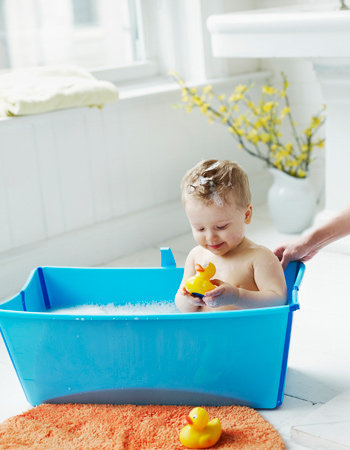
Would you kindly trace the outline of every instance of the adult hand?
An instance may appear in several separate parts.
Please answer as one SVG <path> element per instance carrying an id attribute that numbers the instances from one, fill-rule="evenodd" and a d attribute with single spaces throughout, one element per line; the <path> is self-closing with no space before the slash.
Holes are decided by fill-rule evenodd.
<path id="1" fill-rule="evenodd" d="M 217 279 L 209 280 L 218 287 L 210 291 L 205 294 L 202 300 L 204 301 L 206 305 L 212 308 L 217 308 L 223 306 L 230 305 L 234 305 L 235 301 L 239 296 L 239 289 L 227 283 Z"/>
<path id="2" fill-rule="evenodd" d="M 275 249 L 274 253 L 280 261 L 284 270 L 285 270 L 289 262 L 292 261 L 299 260 L 304 262 L 310 260 L 320 249 L 320 247 L 316 245 L 312 245 L 309 241 L 308 237 L 302 237 L 298 240 L 290 243 L 284 244 Z"/>
<path id="3" fill-rule="evenodd" d="M 293 260 L 308 261 L 322 248 L 336 240 L 350 234 L 350 205 L 348 205 L 335 216 L 317 228 L 312 231 L 307 235 L 302 237 L 294 242 L 282 245 L 274 250 L 275 254 L 281 262 L 284 269 L 285 269 L 289 262 Z"/>

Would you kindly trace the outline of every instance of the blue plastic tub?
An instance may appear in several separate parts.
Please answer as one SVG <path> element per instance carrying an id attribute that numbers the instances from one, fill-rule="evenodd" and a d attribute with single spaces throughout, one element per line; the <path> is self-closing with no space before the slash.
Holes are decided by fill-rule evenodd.
<path id="1" fill-rule="evenodd" d="M 290 263 L 286 271 L 288 290 L 288 304 L 284 306 L 250 310 L 184 314 L 134 315 L 67 315 L 47 313 L 47 309 L 69 307 L 75 305 L 166 301 L 173 302 L 183 273 L 183 268 L 177 268 L 170 249 L 161 249 L 162 263 L 160 268 L 76 268 L 40 267 L 34 270 L 23 290 L 0 306 L 0 327 L 7 348 L 28 401 L 33 405 L 50 402 L 162 404 L 222 405 L 229 404 L 242 404 L 257 408 L 274 408 L 282 404 L 293 313 L 298 307 L 298 290 L 305 268 L 301 262 Z"/>

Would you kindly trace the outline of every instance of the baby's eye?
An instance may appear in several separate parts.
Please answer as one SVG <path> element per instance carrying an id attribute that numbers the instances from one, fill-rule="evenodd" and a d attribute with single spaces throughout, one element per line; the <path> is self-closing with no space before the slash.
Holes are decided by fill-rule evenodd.
<path id="1" fill-rule="evenodd" d="M 197 228 L 197 231 L 201 231 L 200 232 L 205 230 L 203 229 L 205 228 Z"/>
<path id="2" fill-rule="evenodd" d="M 228 225 L 227 224 L 223 226 L 217 226 L 218 231 L 219 230 L 223 230 L 226 229 Z"/>

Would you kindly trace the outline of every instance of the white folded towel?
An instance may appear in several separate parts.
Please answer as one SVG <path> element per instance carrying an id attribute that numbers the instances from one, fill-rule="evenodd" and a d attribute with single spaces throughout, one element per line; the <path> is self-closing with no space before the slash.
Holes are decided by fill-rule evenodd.
<path id="1" fill-rule="evenodd" d="M 25 69 L 15 70 L 0 76 L 0 116 L 14 116 L 34 114 L 66 108 L 86 106 L 102 106 L 106 103 L 118 101 L 118 89 L 110 82 L 97 80 L 86 70 L 80 67 L 72 66 L 45 66 Z"/>

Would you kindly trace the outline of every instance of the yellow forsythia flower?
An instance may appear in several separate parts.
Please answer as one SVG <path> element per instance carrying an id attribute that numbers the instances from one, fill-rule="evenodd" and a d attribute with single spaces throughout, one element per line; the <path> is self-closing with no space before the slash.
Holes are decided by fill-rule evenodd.
<path id="1" fill-rule="evenodd" d="M 280 116 L 283 119 L 289 112 L 290 114 L 290 107 L 286 107 L 282 109 Z"/>
<path id="2" fill-rule="evenodd" d="M 210 85 L 208 85 L 203 88 L 203 93 L 206 94 L 210 93 L 212 90 L 212 86 Z"/>
<path id="3" fill-rule="evenodd" d="M 262 133 L 259 135 L 259 139 L 263 142 L 266 143 L 270 141 L 271 140 L 271 136 L 267 133 Z"/>
<path id="4" fill-rule="evenodd" d="M 312 135 L 312 129 L 310 128 L 308 128 L 304 130 L 304 132 L 307 137 L 311 137 Z"/>
<path id="5" fill-rule="evenodd" d="M 252 140 L 253 142 L 257 142 L 259 139 L 257 133 L 258 132 L 254 129 L 253 129 L 248 133 L 247 133 L 246 137 L 248 140 Z"/>
<path id="6" fill-rule="evenodd" d="M 268 102 L 262 105 L 264 106 L 262 107 L 265 112 L 269 112 L 277 105 L 276 102 Z"/>
<path id="7" fill-rule="evenodd" d="M 263 86 L 262 88 L 262 92 L 263 92 L 269 95 L 273 95 L 273 94 L 277 93 L 277 89 L 276 89 L 271 86 Z"/>
<path id="8" fill-rule="evenodd" d="M 243 94 L 241 93 L 234 93 L 229 99 L 228 101 L 231 103 L 231 102 L 240 101 L 238 100 L 243 100 L 244 98 Z"/>
<path id="9" fill-rule="evenodd" d="M 204 100 L 200 100 L 202 99 L 196 95 L 194 95 L 193 98 L 194 103 L 198 106 L 202 106 L 204 102 L 202 101 Z"/>
<path id="10" fill-rule="evenodd" d="M 234 105 L 230 105 L 229 109 L 232 113 L 232 111 L 238 112 L 239 110 L 239 106 L 236 104 L 232 104 Z"/>
<path id="11" fill-rule="evenodd" d="M 316 146 L 320 148 L 323 148 L 324 147 L 325 139 L 320 139 L 316 142 Z"/>
<path id="12" fill-rule="evenodd" d="M 311 128 L 315 128 L 319 126 L 321 122 L 321 118 L 319 117 L 315 117 L 313 116 L 311 120 L 310 128 L 311 126 Z"/>
<path id="13" fill-rule="evenodd" d="M 248 88 L 247 85 L 244 85 L 240 84 L 235 87 L 235 91 L 233 91 L 237 94 L 242 94 L 247 91 Z"/>
<path id="14" fill-rule="evenodd" d="M 234 121 L 234 126 L 236 127 L 240 127 L 243 123 L 245 119 L 245 116 L 243 115 L 238 116 L 240 117 L 234 118 L 233 123 Z"/>

